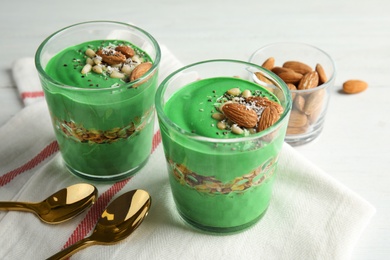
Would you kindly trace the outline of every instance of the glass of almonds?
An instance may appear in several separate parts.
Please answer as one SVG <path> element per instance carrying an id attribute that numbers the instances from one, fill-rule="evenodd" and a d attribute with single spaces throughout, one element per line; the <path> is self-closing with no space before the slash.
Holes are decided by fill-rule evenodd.
<path id="1" fill-rule="evenodd" d="M 291 145 L 295 146 L 305 144 L 312 141 L 318 137 L 322 131 L 329 101 L 331 88 L 333 87 L 335 79 L 335 67 L 333 59 L 324 51 L 314 46 L 304 43 L 283 42 L 266 45 L 255 51 L 248 60 L 252 63 L 260 65 L 264 68 L 271 71 L 281 78 L 286 83 L 290 90 L 293 103 L 288 125 L 285 141 Z M 261 82 L 271 84 L 267 79 L 258 75 L 257 79 Z"/>

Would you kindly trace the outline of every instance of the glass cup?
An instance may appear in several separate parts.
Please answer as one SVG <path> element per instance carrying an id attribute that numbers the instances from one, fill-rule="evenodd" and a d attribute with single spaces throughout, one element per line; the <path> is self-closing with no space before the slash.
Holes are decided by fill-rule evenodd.
<path id="1" fill-rule="evenodd" d="M 322 75 L 325 75 L 325 79 L 320 76 L 318 86 L 306 89 L 298 89 L 300 82 L 295 79 L 284 79 L 292 81 L 288 84 L 291 91 L 293 102 L 292 110 L 290 116 L 285 141 L 293 146 L 306 144 L 317 138 L 323 130 L 325 118 L 330 97 L 330 91 L 334 84 L 336 71 L 334 63 L 331 57 L 324 51 L 316 47 L 302 43 L 276 43 L 267 45 L 255 51 L 250 57 L 249 62 L 260 65 L 262 65 L 268 58 L 273 57 L 275 61 L 275 65 L 271 70 L 282 77 L 280 68 L 286 61 L 298 61 L 310 66 L 313 71 L 319 70 L 316 64 L 320 64 L 323 70 Z M 306 72 L 300 72 L 301 76 Z"/>
<path id="2" fill-rule="evenodd" d="M 156 92 L 156 107 L 167 165 L 171 189 L 176 206 L 180 216 L 192 226 L 198 229 L 214 233 L 230 233 L 239 231 L 249 227 L 259 220 L 265 212 L 270 202 L 275 175 L 277 168 L 278 156 L 283 144 L 289 115 L 291 107 L 291 98 L 286 84 L 273 74 L 257 65 L 235 60 L 210 60 L 193 64 L 182 68 L 174 72 L 163 81 Z M 183 124 L 190 125 L 204 122 L 204 129 L 214 134 L 218 131 L 212 115 L 216 110 L 212 107 L 219 95 L 223 92 L 225 87 L 241 88 L 243 94 L 248 86 L 270 95 L 277 98 L 283 108 L 283 112 L 277 122 L 265 130 L 252 134 L 245 134 L 233 138 L 217 137 L 212 137 L 192 131 L 178 122 L 178 115 L 188 121 Z M 183 90 L 188 89 L 191 84 L 198 84 L 210 79 L 211 85 L 204 87 L 208 93 L 207 97 L 191 91 L 181 97 L 183 104 L 168 101 Z M 260 73 L 270 79 L 273 83 L 273 88 L 268 91 L 257 84 L 254 80 L 255 73 Z M 209 110 L 197 107 L 205 103 L 212 104 Z M 231 85 L 224 83 L 231 80 L 238 80 Z M 198 118 L 199 113 L 203 115 L 202 119 Z M 226 134 L 222 130 L 221 135 Z M 204 86 L 194 88 L 199 89 Z"/>
<path id="3" fill-rule="evenodd" d="M 123 23 L 107 21 L 93 21 L 73 25 L 60 30 L 48 37 L 39 47 L 36 53 L 35 61 L 50 113 L 61 154 L 68 169 L 74 174 L 86 179 L 101 181 L 117 181 L 131 176 L 145 165 L 149 157 L 152 144 L 154 117 L 154 97 L 157 86 L 158 69 L 161 57 L 160 48 L 156 40 L 147 32 L 137 27 Z M 151 60 L 153 64 L 149 70 L 138 79 L 125 83 L 120 86 L 114 84 L 110 86 L 85 88 L 78 85 L 66 85 L 49 75 L 46 67 L 50 59 L 58 53 L 69 47 L 95 40 L 104 42 L 113 40 L 129 42 L 147 54 Z M 78 67 L 79 59 L 74 59 L 63 66 L 74 66 L 75 70 L 73 77 L 84 77 L 80 73 L 83 67 Z"/>

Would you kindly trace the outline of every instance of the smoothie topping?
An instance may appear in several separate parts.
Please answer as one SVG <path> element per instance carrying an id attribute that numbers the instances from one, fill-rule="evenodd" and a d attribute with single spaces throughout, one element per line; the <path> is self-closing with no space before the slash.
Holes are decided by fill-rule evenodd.
<path id="1" fill-rule="evenodd" d="M 110 44 L 110 45 L 102 47 L 96 50 L 89 48 L 84 52 L 87 57 L 86 62 L 80 73 L 87 74 L 91 72 L 98 74 L 107 75 L 111 78 L 116 78 L 128 82 L 138 79 L 142 76 L 152 67 L 152 63 L 144 59 L 141 54 L 137 53 L 133 48 L 127 45 L 118 45 Z M 137 84 L 132 87 L 140 86 Z M 116 86 L 117 84 L 112 85 Z"/>
<path id="2" fill-rule="evenodd" d="M 124 45 L 120 45 L 115 48 L 115 50 L 120 52 L 120 53 L 124 54 L 126 58 L 131 58 L 135 55 L 135 51 L 129 46 Z"/>
<path id="3" fill-rule="evenodd" d="M 246 105 L 238 103 L 227 103 L 229 104 L 224 104 L 221 108 L 222 111 L 227 118 L 234 122 L 239 126 L 241 126 L 247 128 L 252 128 L 256 126 L 257 122 L 257 113 L 252 109 L 248 109 Z"/>
<path id="4" fill-rule="evenodd" d="M 152 67 L 152 63 L 150 62 L 145 62 L 140 64 L 134 68 L 130 76 L 130 81 L 131 81 L 135 80 L 139 78 L 143 75 Z"/>
<path id="5" fill-rule="evenodd" d="M 219 98 L 216 107 L 221 113 L 213 113 L 211 117 L 218 121 L 217 128 L 221 130 L 229 130 L 233 133 L 238 134 L 253 134 L 264 130 L 276 123 L 283 111 L 283 108 L 280 104 L 265 97 L 260 96 L 257 92 L 252 93 L 251 91 L 247 90 L 242 91 L 238 88 L 234 88 L 225 92 L 223 96 Z"/>
<path id="6" fill-rule="evenodd" d="M 120 52 L 118 51 L 116 51 L 110 48 L 101 48 L 103 49 L 99 49 L 96 53 L 97 56 L 101 57 L 103 62 L 107 63 L 109 65 L 117 65 L 125 62 L 126 60 L 126 56 Z"/>

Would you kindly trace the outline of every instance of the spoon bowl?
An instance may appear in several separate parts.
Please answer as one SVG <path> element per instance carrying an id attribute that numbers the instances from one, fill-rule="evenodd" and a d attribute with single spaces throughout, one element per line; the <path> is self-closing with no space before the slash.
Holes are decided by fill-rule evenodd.
<path id="1" fill-rule="evenodd" d="M 92 205 L 96 200 L 98 192 L 95 186 L 85 183 L 79 183 L 60 190 L 51 195 L 40 203 L 18 202 L 0 202 L 0 210 L 6 210 L 25 211 L 35 213 L 39 219 L 48 224 L 57 224 L 68 220 L 76 216 Z"/>
<path id="2" fill-rule="evenodd" d="M 68 247 L 47 259 L 50 260 L 66 259 L 78 251 L 91 245 L 108 245 L 116 243 L 126 238 L 141 224 L 148 213 L 151 205 L 151 197 L 146 191 L 138 189 L 125 193 L 117 198 L 113 202 L 112 201 L 101 215 L 93 232 L 90 236 L 83 239 Z"/>

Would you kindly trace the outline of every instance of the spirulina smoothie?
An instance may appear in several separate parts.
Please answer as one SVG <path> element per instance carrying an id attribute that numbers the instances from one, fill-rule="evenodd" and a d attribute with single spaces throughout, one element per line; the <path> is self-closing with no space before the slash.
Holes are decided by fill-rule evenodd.
<path id="1" fill-rule="evenodd" d="M 182 218 L 197 228 L 208 231 L 222 233 L 235 232 L 250 226 L 262 217 L 270 202 L 278 155 L 283 143 L 286 124 L 276 124 L 283 112 L 283 108 L 277 97 L 265 88 L 254 82 L 234 77 L 217 77 L 199 80 L 184 86 L 170 97 L 166 102 L 163 108 L 166 119 L 158 112 L 165 153 L 168 164 L 169 178 L 174 199 L 178 210 Z M 171 127 L 167 123 L 167 118 L 172 122 Z"/>
<path id="2" fill-rule="evenodd" d="M 144 79 L 141 77 L 150 70 L 154 62 L 147 53 L 130 42 L 115 40 L 96 40 L 85 42 L 66 48 L 51 58 L 44 69 L 52 81 L 42 80 L 46 100 L 48 104 L 58 143 L 65 163 L 74 174 L 91 179 L 116 180 L 124 178 L 129 172 L 133 172 L 145 164 L 150 153 L 152 141 L 154 113 L 154 96 L 157 83 L 157 70 Z"/>

